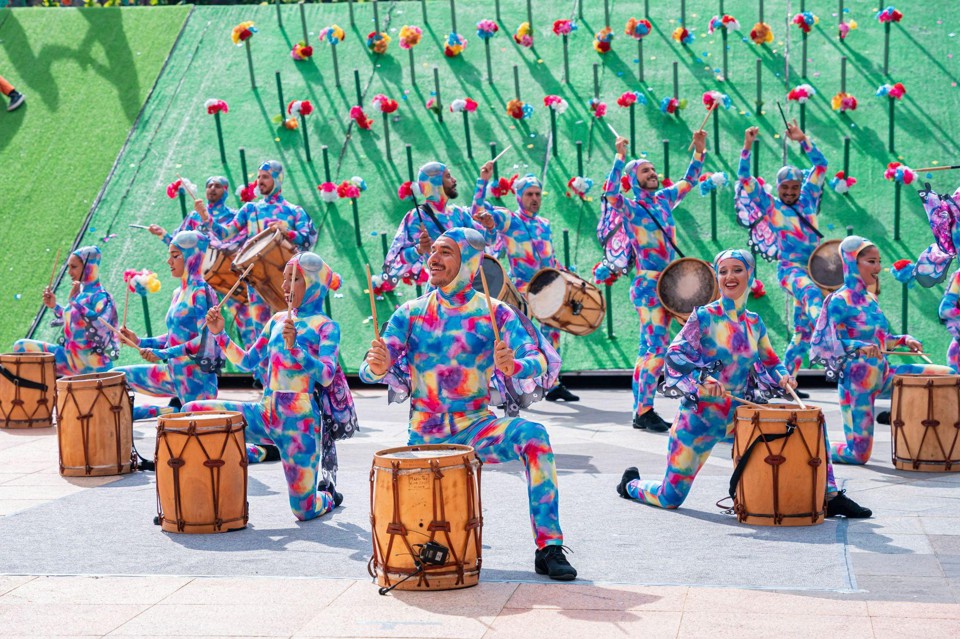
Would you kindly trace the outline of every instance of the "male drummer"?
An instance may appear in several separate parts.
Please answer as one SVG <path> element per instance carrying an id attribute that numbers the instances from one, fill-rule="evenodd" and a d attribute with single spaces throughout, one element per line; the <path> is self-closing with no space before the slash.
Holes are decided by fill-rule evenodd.
<path id="1" fill-rule="evenodd" d="M 270 160 L 263 163 L 259 167 L 257 181 L 259 192 L 263 196 L 261 200 L 244 204 L 231 221 L 222 224 L 215 218 L 208 222 L 211 216 L 205 211 L 199 211 L 203 223 L 210 223 L 211 233 L 219 242 L 242 245 L 259 233 L 267 229 L 282 231 L 299 252 L 311 250 L 317 239 L 318 233 L 309 215 L 300 207 L 285 200 L 281 193 L 284 174 L 283 166 L 278 162 Z M 260 334 L 272 315 L 270 306 L 248 281 L 247 285 L 250 315 L 256 335 Z"/>
<path id="2" fill-rule="evenodd" d="M 415 185 L 422 195 L 413 195 L 418 206 L 406 213 L 397 231 L 391 246 L 385 258 L 381 275 L 376 278 L 378 291 L 389 292 L 402 280 L 416 283 L 426 271 L 426 258 L 430 251 L 433 240 L 447 230 L 458 227 L 473 228 L 484 234 L 490 246 L 496 241 L 492 217 L 483 208 L 482 191 L 478 189 L 470 208 L 454 205 L 448 202 L 458 196 L 457 182 L 443 163 L 435 161 L 423 165 L 419 170 Z"/>
<path id="3" fill-rule="evenodd" d="M 670 424 L 657 414 L 653 407 L 658 380 L 663 370 L 665 352 L 669 343 L 668 329 L 671 316 L 659 301 L 656 290 L 661 271 L 676 258 L 677 250 L 675 242 L 676 232 L 672 212 L 698 181 L 706 153 L 706 131 L 700 130 L 693 134 L 694 153 L 684 177 L 670 187 L 662 188 L 654 165 L 646 159 L 636 159 L 626 163 L 627 138 L 618 137 L 615 143 L 616 153 L 613 166 L 604 185 L 605 204 L 620 216 L 635 262 L 637 273 L 630 292 L 631 299 L 638 311 L 640 323 L 639 348 L 633 378 L 634 407 L 633 428 L 660 432 L 669 430 Z M 621 196 L 621 176 L 625 177 L 633 194 L 632 199 Z M 609 241 L 603 248 L 606 254 L 622 253 L 622 248 L 612 246 Z"/>
<path id="4" fill-rule="evenodd" d="M 538 214 L 542 203 L 542 183 L 534 174 L 528 174 L 514 182 L 518 210 L 512 212 L 503 208 L 496 208 L 483 200 L 483 205 L 493 218 L 494 228 L 504 240 L 514 284 L 520 293 L 525 295 L 529 284 L 536 273 L 543 268 L 560 268 L 555 255 L 549 221 Z M 481 167 L 475 198 L 483 198 L 488 183 L 493 174 L 493 162 L 489 161 Z M 570 392 L 560 381 L 545 397 L 548 401 L 578 401 L 579 397 Z M 560 347 L 560 330 L 541 324 L 540 330 L 557 351 Z"/>
<path id="5" fill-rule="evenodd" d="M 823 236 L 818 229 L 818 215 L 823 182 L 827 171 L 827 159 L 793 120 L 787 127 L 786 136 L 799 144 L 813 166 L 808 172 L 789 165 L 781 168 L 776 175 L 776 196 L 767 193 L 751 172 L 750 153 L 759 131 L 758 127 L 751 127 L 746 130 L 738 171 L 738 182 L 735 189 L 735 203 L 740 223 L 750 228 L 750 244 L 754 251 L 769 260 L 778 259 L 777 274 L 780 284 L 794 299 L 794 334 L 782 360 L 789 374 L 796 375 L 809 348 L 813 331 L 824 301 L 821 291 L 811 279 L 807 270 L 810 256 Z M 797 393 L 804 398 L 808 395 Z"/>
<path id="6" fill-rule="evenodd" d="M 511 306 L 492 299 L 492 310 L 471 284 L 479 272 L 485 244 L 484 236 L 473 229 L 456 228 L 444 233 L 433 244 L 428 263 L 432 291 L 399 307 L 390 318 L 382 338 L 373 341 L 358 374 L 367 384 L 383 381 L 410 396 L 409 444 L 463 444 L 473 446 L 482 462 L 495 463 L 518 459 L 525 465 L 531 519 L 538 550 L 535 555 L 535 571 L 557 580 L 575 580 L 577 573 L 564 556 L 563 539 L 558 517 L 558 494 L 554 456 L 545 426 L 516 417 L 497 418 L 488 408 L 490 382 L 495 371 L 524 381 L 549 375 L 547 362 L 557 354 L 541 351 Z M 500 339 L 496 339 L 490 313 L 494 311 Z M 401 364 L 409 366 L 409 375 L 397 375 Z M 542 348 L 552 350 L 545 342 Z"/>

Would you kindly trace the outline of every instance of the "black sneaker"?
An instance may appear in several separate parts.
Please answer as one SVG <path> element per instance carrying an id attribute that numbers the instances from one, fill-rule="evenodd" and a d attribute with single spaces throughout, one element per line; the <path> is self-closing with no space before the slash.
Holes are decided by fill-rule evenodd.
<path id="1" fill-rule="evenodd" d="M 23 104 L 25 100 L 25 96 L 17 91 L 13 89 L 8 97 L 10 101 L 7 111 L 10 112 L 15 110 Z"/>
<path id="2" fill-rule="evenodd" d="M 872 510 L 861 506 L 845 495 L 845 490 L 841 490 L 835 497 L 827 501 L 827 510 L 826 517 L 843 516 L 849 518 L 868 518 L 872 516 Z"/>
<path id="3" fill-rule="evenodd" d="M 265 444 L 259 444 L 257 445 L 265 451 L 265 456 L 262 462 L 269 462 L 280 461 L 281 457 L 279 449 L 277 446 Z"/>
<path id="4" fill-rule="evenodd" d="M 545 397 L 546 401 L 554 402 L 558 401 L 573 402 L 579 401 L 580 398 L 569 391 L 562 383 L 558 383 L 555 387 L 548 392 Z"/>
<path id="5" fill-rule="evenodd" d="M 804 392 L 798 389 L 795 389 L 794 391 L 798 398 L 801 399 L 809 399 L 810 397 L 809 393 Z"/>
<path id="6" fill-rule="evenodd" d="M 630 467 L 625 470 L 622 476 L 621 480 L 617 486 L 617 492 L 623 499 L 632 499 L 628 493 L 626 488 L 628 483 L 631 481 L 640 479 L 640 475 L 636 467 Z"/>
<path id="7" fill-rule="evenodd" d="M 633 428 L 641 430 L 648 430 L 654 432 L 665 432 L 669 430 L 671 425 L 660 417 L 652 408 L 642 414 L 633 416 Z"/>
<path id="8" fill-rule="evenodd" d="M 173 408 L 178 411 L 182 409 L 182 401 L 177 397 L 171 397 L 170 402 L 169 400 L 168 406 Z"/>
<path id="9" fill-rule="evenodd" d="M 875 419 L 877 423 L 884 425 L 891 425 L 891 415 L 890 411 L 882 411 L 877 413 Z"/>
<path id="10" fill-rule="evenodd" d="M 562 581 L 569 581 L 574 580 L 577 576 L 577 572 L 569 563 L 564 554 L 568 550 L 560 545 L 549 545 L 537 550 L 535 554 L 535 570 L 537 574 L 543 575 L 547 575 L 552 579 Z"/>
<path id="11" fill-rule="evenodd" d="M 326 492 L 332 495 L 333 499 L 334 499 L 335 507 L 339 507 L 343 501 L 343 495 L 335 490 L 335 487 L 328 483 L 321 480 L 317 487 L 318 492 Z"/>

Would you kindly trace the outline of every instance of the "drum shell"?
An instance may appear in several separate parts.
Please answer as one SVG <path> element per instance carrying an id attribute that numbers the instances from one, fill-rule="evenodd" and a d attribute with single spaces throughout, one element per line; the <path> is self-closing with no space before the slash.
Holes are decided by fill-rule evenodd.
<path id="1" fill-rule="evenodd" d="M 484 254 L 481 265 L 487 274 L 487 284 L 490 288 L 489 292 L 490 296 L 508 304 L 528 316 L 527 302 L 510 280 L 504 267 L 495 257 Z M 496 268 L 498 280 L 502 282 L 501 286 L 494 291 L 495 284 L 487 269 Z M 479 292 L 483 292 L 482 280 L 479 276 L 474 279 L 473 288 Z"/>
<path id="2" fill-rule="evenodd" d="M 671 262 L 658 276 L 656 290 L 657 297 L 664 309 L 682 323 L 686 322 L 694 307 L 705 305 L 719 299 L 720 294 L 713 268 L 709 263 L 698 258 L 684 257 Z M 674 269 L 683 268 L 690 268 L 694 265 L 698 265 L 704 272 L 709 274 L 712 285 L 710 298 L 694 301 L 690 312 L 686 312 L 678 308 L 678 305 L 670 300 L 670 291 L 666 291 L 666 283 L 670 279 L 663 277 Z"/>
<path id="3" fill-rule="evenodd" d="M 592 334 L 603 322 L 606 311 L 605 299 L 597 287 L 575 274 L 559 269 L 545 268 L 538 271 L 531 279 L 527 288 L 528 306 L 531 315 L 543 324 L 579 336 Z M 548 278 L 555 282 L 559 277 L 565 285 L 565 300 L 558 310 L 549 315 L 540 316 L 534 311 L 536 294 L 530 292 L 539 288 L 534 284 L 543 278 Z M 578 310 L 568 302 L 574 302 L 581 305 Z"/>
<path id="4" fill-rule="evenodd" d="M 751 443 L 760 435 L 774 435 L 786 432 L 788 420 L 796 424 L 796 429 L 791 436 L 766 443 L 758 443 L 746 465 L 735 492 L 734 509 L 740 522 L 760 526 L 806 526 L 820 524 L 824 521 L 828 454 L 821 409 L 807 405 L 807 409 L 800 409 L 794 405 L 772 404 L 762 410 L 746 406 L 737 407 L 735 415 L 733 457 L 735 467 Z"/>
<path id="5" fill-rule="evenodd" d="M 445 590 L 469 587 L 478 584 L 481 561 L 482 535 L 482 513 L 480 493 L 480 462 L 472 447 L 452 445 L 423 445 L 382 450 L 375 454 L 371 474 L 371 519 L 373 546 L 372 569 L 380 586 L 391 586 L 415 570 L 412 545 L 425 543 L 432 538 L 449 549 L 448 561 L 442 566 L 427 566 L 423 574 L 412 578 L 396 587 L 402 590 Z M 406 451 L 426 451 L 437 450 L 437 456 L 398 459 L 387 456 Z M 398 520 L 407 532 L 390 535 L 390 528 L 394 518 L 394 503 L 398 506 Z M 431 532 L 435 505 L 438 519 L 449 524 L 449 533 L 438 529 Z"/>
<path id="6" fill-rule="evenodd" d="M 133 397 L 126 383 L 124 373 L 108 372 L 64 377 L 58 380 L 56 397 L 60 474 L 64 476 L 100 476 L 126 474 L 135 470 L 133 447 L 132 413 Z"/>
<path id="7" fill-rule="evenodd" d="M 956 472 L 960 470 L 960 378 L 956 375 L 929 376 L 898 375 L 894 377 L 891 408 L 892 463 L 898 470 L 933 472 Z"/>
<path id="8" fill-rule="evenodd" d="M 819 289 L 824 296 L 838 289 L 843 285 L 842 262 L 839 249 L 841 240 L 837 239 L 821 241 L 811 254 L 807 264 L 807 272 L 810 278 Z M 824 274 L 831 272 L 835 275 L 839 272 L 839 282 L 835 284 L 824 280 Z M 827 268 L 828 264 L 833 266 L 832 270 Z"/>
<path id="9" fill-rule="evenodd" d="M 297 252 L 296 247 L 279 232 L 268 229 L 247 240 L 243 248 L 234 255 L 234 269 L 242 273 L 251 264 L 255 265 L 246 279 L 264 299 L 270 307 L 272 312 L 276 313 L 286 309 L 287 305 L 282 286 L 284 269 L 287 263 Z M 261 248 L 258 253 L 252 253 L 251 248 L 269 236 L 273 236 L 273 241 Z"/>
<path id="10" fill-rule="evenodd" d="M 239 279 L 239 275 L 233 267 L 233 257 L 237 255 L 235 251 L 230 251 L 210 246 L 205 253 L 202 269 L 203 278 L 213 289 L 222 295 L 228 294 Z M 239 286 L 234 290 L 232 298 L 241 303 L 248 303 L 246 286 Z"/>
<path id="11" fill-rule="evenodd" d="M 11 429 L 44 428 L 52 427 L 56 376 L 55 355 L 48 353 L 12 353 L 0 355 L 0 365 L 15 376 L 46 385 L 46 390 L 34 389 L 16 385 L 4 376 L 0 376 L 0 428 Z"/>
<path id="12" fill-rule="evenodd" d="M 167 532 L 197 534 L 226 532 L 246 527 L 248 520 L 247 488 L 248 470 L 244 432 L 245 422 L 240 412 L 196 412 L 163 415 L 158 418 L 155 458 L 158 512 L 162 529 Z"/>

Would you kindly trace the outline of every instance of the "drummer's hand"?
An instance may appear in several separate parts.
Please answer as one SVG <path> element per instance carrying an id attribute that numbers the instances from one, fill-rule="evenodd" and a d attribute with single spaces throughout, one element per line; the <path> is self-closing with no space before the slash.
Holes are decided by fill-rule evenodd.
<path id="1" fill-rule="evenodd" d="M 695 152 L 701 155 L 705 153 L 706 147 L 707 132 L 701 129 L 693 133 L 693 144 Z"/>
<path id="2" fill-rule="evenodd" d="M 221 311 L 218 306 L 214 306 L 207 311 L 206 318 L 206 324 L 212 335 L 218 335 L 223 332 L 225 322 Z"/>
<path id="3" fill-rule="evenodd" d="M 385 375 L 390 368 L 392 363 L 390 355 L 384 340 L 381 338 L 372 341 L 370 350 L 368 351 L 365 359 L 371 372 L 375 375 L 380 376 Z"/>
<path id="4" fill-rule="evenodd" d="M 139 352 L 140 356 L 146 361 L 152 363 L 157 363 L 162 361 L 160 357 L 155 354 L 151 349 L 143 348 Z"/>
<path id="5" fill-rule="evenodd" d="M 922 344 L 920 341 L 913 338 L 907 338 L 904 343 L 910 351 L 917 352 L 922 352 Z"/>
<path id="6" fill-rule="evenodd" d="M 196 199 L 194 202 L 194 208 L 200 217 L 203 223 L 207 223 L 209 220 L 209 215 L 205 203 L 200 199 Z"/>
<path id="7" fill-rule="evenodd" d="M 77 281 L 73 281 L 69 296 L 70 299 L 74 298 L 80 293 L 81 287 L 81 282 Z"/>
<path id="8" fill-rule="evenodd" d="M 119 330 L 126 340 L 133 344 L 139 345 L 140 339 L 134 332 L 125 326 L 122 326 Z"/>
<path id="9" fill-rule="evenodd" d="M 158 237 L 163 238 L 166 234 L 166 230 L 162 227 L 156 224 L 152 224 L 148 226 L 148 231 L 152 234 Z"/>
<path id="10" fill-rule="evenodd" d="M 515 372 L 515 355 L 513 350 L 508 347 L 506 343 L 500 340 L 495 340 L 494 362 L 497 369 L 507 376 L 512 376 Z"/>
<path id="11" fill-rule="evenodd" d="M 794 141 L 801 142 L 807 139 L 806 135 L 797 123 L 796 118 L 790 123 L 788 124 L 786 134 L 788 138 Z"/>
<path id="12" fill-rule="evenodd" d="M 485 163 L 481 166 L 480 173 L 480 177 L 482 181 L 488 182 L 492 178 L 494 165 L 492 160 Z"/>
<path id="13" fill-rule="evenodd" d="M 712 397 L 721 397 L 725 395 L 726 391 L 722 384 L 717 380 L 711 377 L 705 380 L 704 384 L 698 386 L 699 392 L 701 396 Z"/>
<path id="14" fill-rule="evenodd" d="M 495 225 L 493 216 L 485 210 L 482 209 L 473 215 L 473 219 L 481 224 L 486 230 L 493 230 Z"/>
<path id="15" fill-rule="evenodd" d="M 626 158 L 626 152 L 629 145 L 628 139 L 621 136 L 616 138 L 615 145 L 617 155 L 624 159 Z"/>
<path id="16" fill-rule="evenodd" d="M 882 355 L 880 347 L 874 344 L 860 347 L 859 351 L 863 356 L 878 359 L 880 359 Z"/>
<path id="17" fill-rule="evenodd" d="M 278 230 L 283 233 L 287 233 L 288 227 L 287 222 L 276 220 L 269 224 L 267 228 L 274 231 Z"/>
<path id="18" fill-rule="evenodd" d="M 42 297 L 44 305 L 51 309 L 55 308 L 56 304 L 56 297 L 50 286 L 45 287 Z"/>
<path id="19" fill-rule="evenodd" d="M 797 388 L 798 384 L 796 380 L 793 376 L 787 375 L 782 375 L 779 380 L 779 385 L 782 389 L 787 390 L 794 390 Z"/>
<path id="20" fill-rule="evenodd" d="M 292 350 L 296 343 L 297 332 L 294 320 L 288 316 L 284 321 L 283 326 L 282 333 L 285 344 L 288 350 Z"/>
<path id="21" fill-rule="evenodd" d="M 420 226 L 420 233 L 417 248 L 417 253 L 420 255 L 429 255 L 432 243 L 431 237 L 422 223 Z"/>
<path id="22" fill-rule="evenodd" d="M 759 128 L 756 126 L 752 126 L 747 128 L 744 135 L 744 149 L 750 151 L 759 133 Z"/>

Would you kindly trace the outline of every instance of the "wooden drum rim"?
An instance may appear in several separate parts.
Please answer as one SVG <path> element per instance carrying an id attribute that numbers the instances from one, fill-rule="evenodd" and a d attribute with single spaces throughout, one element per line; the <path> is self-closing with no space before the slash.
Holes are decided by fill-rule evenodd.
<path id="1" fill-rule="evenodd" d="M 663 279 L 663 274 L 678 265 L 684 262 L 694 262 L 699 263 L 707 267 L 712 274 L 713 268 L 711 264 L 705 260 L 695 257 L 682 257 L 672 261 L 663 269 L 658 273 L 657 278 L 656 295 L 659 302 L 669 314 L 685 322 L 691 313 L 683 313 L 672 308 L 665 302 L 661 290 Z M 710 302 L 716 301 L 719 297 L 720 293 L 718 284 L 714 276 Z"/>

